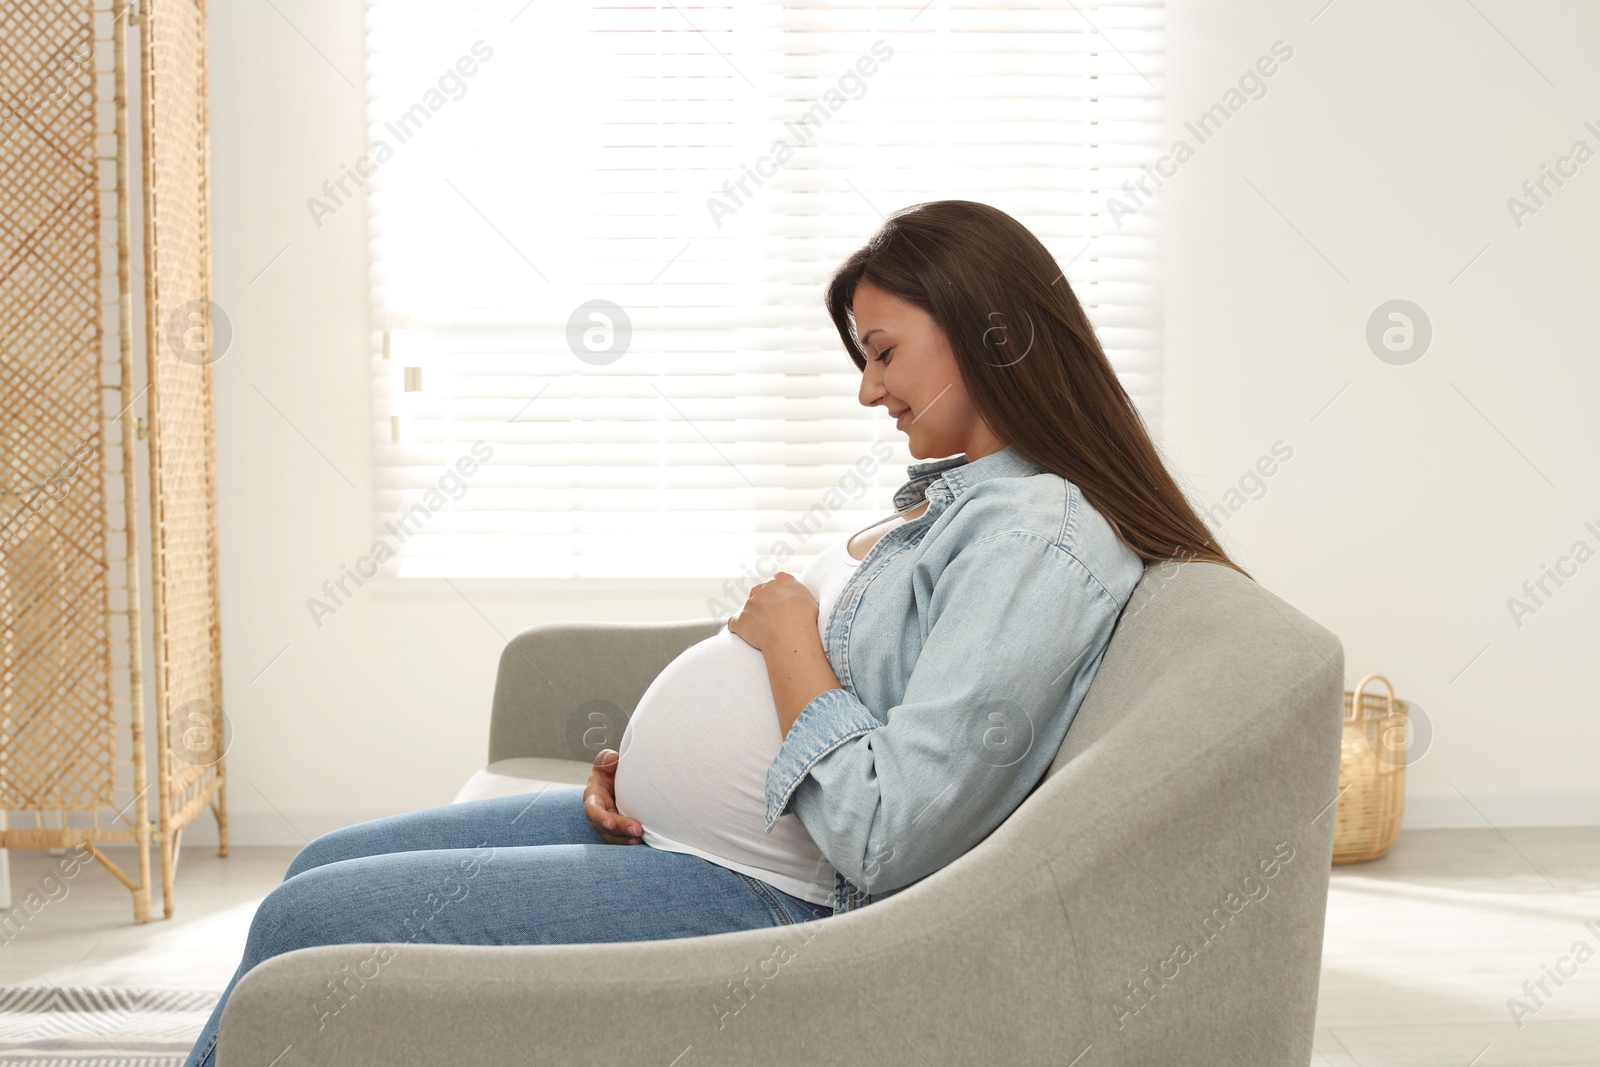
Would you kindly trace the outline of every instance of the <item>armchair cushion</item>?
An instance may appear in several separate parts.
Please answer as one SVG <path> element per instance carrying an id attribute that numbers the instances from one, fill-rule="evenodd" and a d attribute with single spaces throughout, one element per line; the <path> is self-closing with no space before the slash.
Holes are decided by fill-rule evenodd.
<path id="1" fill-rule="evenodd" d="M 550 785 L 566 786 L 586 784 L 592 764 L 574 760 L 539 757 L 523 757 L 499 760 L 474 773 L 453 798 L 453 803 L 532 792 Z"/>

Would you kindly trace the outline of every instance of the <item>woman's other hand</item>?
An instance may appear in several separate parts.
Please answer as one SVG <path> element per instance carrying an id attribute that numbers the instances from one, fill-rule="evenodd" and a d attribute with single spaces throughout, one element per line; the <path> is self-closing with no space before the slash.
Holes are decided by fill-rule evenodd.
<path id="1" fill-rule="evenodd" d="M 596 757 L 583 794 L 583 806 L 585 814 L 593 829 L 604 843 L 622 845 L 642 844 L 643 827 L 637 820 L 626 818 L 617 811 L 615 803 L 615 772 L 620 756 L 615 749 L 603 749 Z"/>
<path id="2" fill-rule="evenodd" d="M 728 629 L 754 648 L 766 652 L 781 645 L 785 641 L 808 639 L 819 644 L 818 629 L 819 604 L 811 592 L 795 575 L 780 571 L 769 580 L 753 587 L 741 612 L 728 619 Z"/>

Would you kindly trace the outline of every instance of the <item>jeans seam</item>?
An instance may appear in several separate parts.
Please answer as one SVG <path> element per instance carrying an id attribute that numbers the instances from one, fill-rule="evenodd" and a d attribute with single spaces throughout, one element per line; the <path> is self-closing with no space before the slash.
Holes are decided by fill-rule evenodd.
<path id="1" fill-rule="evenodd" d="M 741 872 L 735 871 L 763 900 L 767 905 L 772 913 L 775 920 L 781 925 L 793 925 L 794 921 L 781 904 L 772 894 L 764 883 Z"/>

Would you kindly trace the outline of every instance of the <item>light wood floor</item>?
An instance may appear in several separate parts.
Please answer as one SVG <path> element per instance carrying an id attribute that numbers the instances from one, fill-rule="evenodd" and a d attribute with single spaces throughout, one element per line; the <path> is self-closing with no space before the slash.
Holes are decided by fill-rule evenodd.
<path id="1" fill-rule="evenodd" d="M 1589 828 L 1407 831 L 1383 860 L 1333 869 L 1313 1063 L 1328 1067 L 1600 1067 L 1600 827 Z M 0 984 L 112 985 L 129 987 L 221 990 L 237 965 L 251 916 L 262 897 L 280 881 L 295 848 L 237 848 L 227 860 L 199 846 L 184 851 L 178 879 L 179 905 L 175 918 L 135 925 L 128 894 L 101 869 L 87 868 L 69 882 L 67 895 L 47 905 L 8 942 L 0 944 Z M 1583 940 L 1595 954 L 1559 986 L 1546 977 L 1543 1004 L 1518 1029 L 1506 1005 Z M 12 852 L 12 889 L 18 902 L 45 875 L 54 859 L 44 852 Z"/>
<path id="2" fill-rule="evenodd" d="M 1326 925 L 1314 1063 L 1328 1067 L 1507 1067 L 1574 1067 L 1600 1064 L 1600 827 L 1538 829 L 1405 831 L 1387 856 L 1373 863 L 1334 867 Z M 1596 954 L 1559 985 L 1546 977 L 1542 1005 L 1517 1028 L 1506 1003 L 1509 997 L 1523 998 L 1523 982 L 1536 982 L 1581 940 Z"/>

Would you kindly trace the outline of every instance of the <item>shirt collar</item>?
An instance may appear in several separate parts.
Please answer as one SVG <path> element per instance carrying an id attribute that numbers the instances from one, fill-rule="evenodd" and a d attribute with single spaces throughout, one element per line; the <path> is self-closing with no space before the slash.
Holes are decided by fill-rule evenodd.
<path id="1" fill-rule="evenodd" d="M 893 503 L 896 511 L 903 511 L 913 507 L 924 499 L 931 484 L 943 483 L 953 499 L 983 480 L 998 477 L 1021 477 L 1048 469 L 1019 454 L 1010 445 L 970 462 L 964 455 L 918 462 L 907 466 L 909 480 L 894 494 Z"/>

